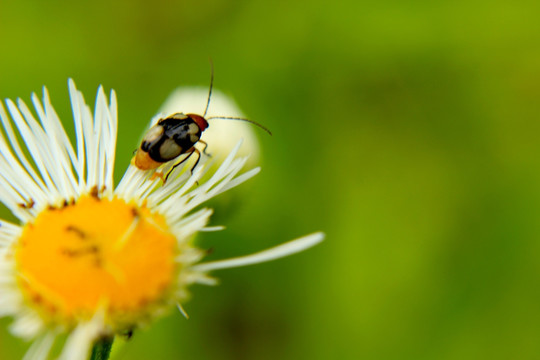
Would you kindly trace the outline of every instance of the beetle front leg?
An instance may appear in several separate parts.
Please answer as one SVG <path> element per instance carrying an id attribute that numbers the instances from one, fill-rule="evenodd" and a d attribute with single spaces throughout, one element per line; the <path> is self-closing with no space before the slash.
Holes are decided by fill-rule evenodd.
<path id="1" fill-rule="evenodd" d="M 206 152 L 207 146 L 208 148 L 208 143 L 204 142 L 206 141 L 200 140 L 197 142 L 204 144 L 204 147 L 202 151 L 203 154 L 209 157 L 213 157 L 212 156 L 211 154 Z"/>

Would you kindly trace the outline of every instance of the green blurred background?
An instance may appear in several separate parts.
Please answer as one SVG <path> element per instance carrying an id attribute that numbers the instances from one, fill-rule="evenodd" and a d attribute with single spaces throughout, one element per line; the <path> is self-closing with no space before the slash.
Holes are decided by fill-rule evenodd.
<path id="1" fill-rule="evenodd" d="M 118 92 L 120 125 L 117 180 L 127 165 L 143 129 L 170 92 L 179 85 L 208 85 L 210 56 L 215 63 L 217 87 L 233 95 L 247 116 L 273 129 L 273 138 L 259 132 L 263 154 L 261 174 L 234 192 L 241 198 L 233 213 L 216 211 L 215 223 L 228 225 L 225 232 L 205 234 L 200 242 L 215 249 L 213 259 L 245 254 L 318 230 L 326 231 L 327 241 L 312 250 L 273 263 L 219 272 L 220 287 L 193 287 L 193 299 L 184 306 L 192 318 L 186 320 L 176 312 L 138 333 L 116 353 L 119 359 L 540 359 L 539 227 L 540 207 L 540 4 L 535 1 L 310 1 L 129 1 L 111 2 L 99 0 L 90 2 L 38 1 L 0 2 L 0 97 L 25 98 L 47 84 L 55 107 L 70 128 L 71 120 L 66 81 L 72 76 L 91 104 L 99 83 Z M 0 359 L 20 359 L 29 345 L 9 335 L 5 318 L 0 321 Z"/>

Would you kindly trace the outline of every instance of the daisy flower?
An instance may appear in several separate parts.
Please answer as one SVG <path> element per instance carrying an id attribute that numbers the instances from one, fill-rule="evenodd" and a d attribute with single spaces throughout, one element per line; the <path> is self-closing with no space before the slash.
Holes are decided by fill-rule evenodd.
<path id="1" fill-rule="evenodd" d="M 218 167 L 206 167 L 216 171 L 205 175 L 205 160 L 192 172 L 176 168 L 166 184 L 152 177 L 152 171 L 142 171 L 130 165 L 116 188 L 113 181 L 117 128 L 117 100 L 113 90 L 108 101 L 103 89 L 99 87 L 94 113 L 70 79 L 69 89 L 74 120 L 76 144 L 72 145 L 51 103 L 46 88 L 42 100 L 32 94 L 33 111 L 22 101 L 5 100 L 5 108 L 0 102 L 0 119 L 4 129 L 0 136 L 0 201 L 19 219 L 17 223 L 0 220 L 0 316 L 11 316 L 14 320 L 10 329 L 14 335 L 34 341 L 26 355 L 25 360 L 49 358 L 53 344 L 64 334 L 68 334 L 59 354 L 59 359 L 86 360 L 95 344 L 105 343 L 105 356 L 115 335 L 127 334 L 161 316 L 170 308 L 176 306 L 182 311 L 182 303 L 188 296 L 187 286 L 195 283 L 213 285 L 217 281 L 208 274 L 213 270 L 248 265 L 271 260 L 301 251 L 320 242 L 324 235 L 316 233 L 252 255 L 212 262 L 200 262 L 206 253 L 194 245 L 193 240 L 197 232 L 221 229 L 207 226 L 212 210 L 199 206 L 209 199 L 240 184 L 258 173 L 258 168 L 240 174 L 247 157 L 238 157 L 239 143 Z"/>

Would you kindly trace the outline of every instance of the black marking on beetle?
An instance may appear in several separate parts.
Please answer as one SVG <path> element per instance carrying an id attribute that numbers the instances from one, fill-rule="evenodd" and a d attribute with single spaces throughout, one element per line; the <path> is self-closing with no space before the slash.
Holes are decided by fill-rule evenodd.
<path id="1" fill-rule="evenodd" d="M 156 139 L 152 139 L 149 141 L 143 141 L 141 145 L 141 150 L 147 152 L 152 160 L 162 163 L 172 160 L 192 148 L 195 143 L 200 139 L 202 132 L 193 119 L 189 117 L 182 119 L 175 118 L 174 115 L 167 118 L 160 120 L 156 126 L 160 126 L 163 127 L 163 134 Z M 160 150 L 164 146 L 167 141 L 173 141 L 179 147 L 178 152 L 164 158 Z M 192 128 L 197 128 L 196 132 L 189 132 Z M 197 137 L 197 141 L 192 141 L 192 136 Z"/>

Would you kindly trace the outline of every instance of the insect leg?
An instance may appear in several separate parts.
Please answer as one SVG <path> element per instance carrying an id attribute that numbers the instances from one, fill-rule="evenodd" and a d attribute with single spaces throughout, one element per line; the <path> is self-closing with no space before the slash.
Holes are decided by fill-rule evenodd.
<path id="1" fill-rule="evenodd" d="M 176 167 L 180 165 L 186 161 L 190 158 L 194 151 L 195 151 L 199 152 L 193 147 L 186 152 L 187 156 L 183 159 L 174 165 L 164 178 L 163 183 L 165 183 L 169 176 Z M 199 159 L 200 157 L 200 152 L 199 154 Z M 198 164 L 198 159 L 197 162 Z M 192 169 L 193 171 L 193 168 Z"/>
<path id="2" fill-rule="evenodd" d="M 193 174 L 193 171 L 198 164 L 201 158 L 201 152 L 197 149 L 193 147 L 194 150 L 192 150 L 198 154 L 198 158 L 197 160 L 191 169 L 191 173 Z"/>
<path id="3" fill-rule="evenodd" d="M 204 155 L 211 157 L 211 154 L 206 152 L 206 150 L 208 146 L 208 145 L 205 141 L 201 140 L 199 140 L 198 143 L 200 143 L 204 144 L 204 147 L 202 151 Z"/>
<path id="4" fill-rule="evenodd" d="M 195 153 L 196 152 L 198 154 L 198 158 L 197 160 L 191 169 L 191 173 L 193 176 L 193 171 L 198 164 L 201 158 L 201 152 L 197 149 L 193 147 Z M 199 185 L 198 181 L 197 181 L 194 183 L 198 186 Z"/>

